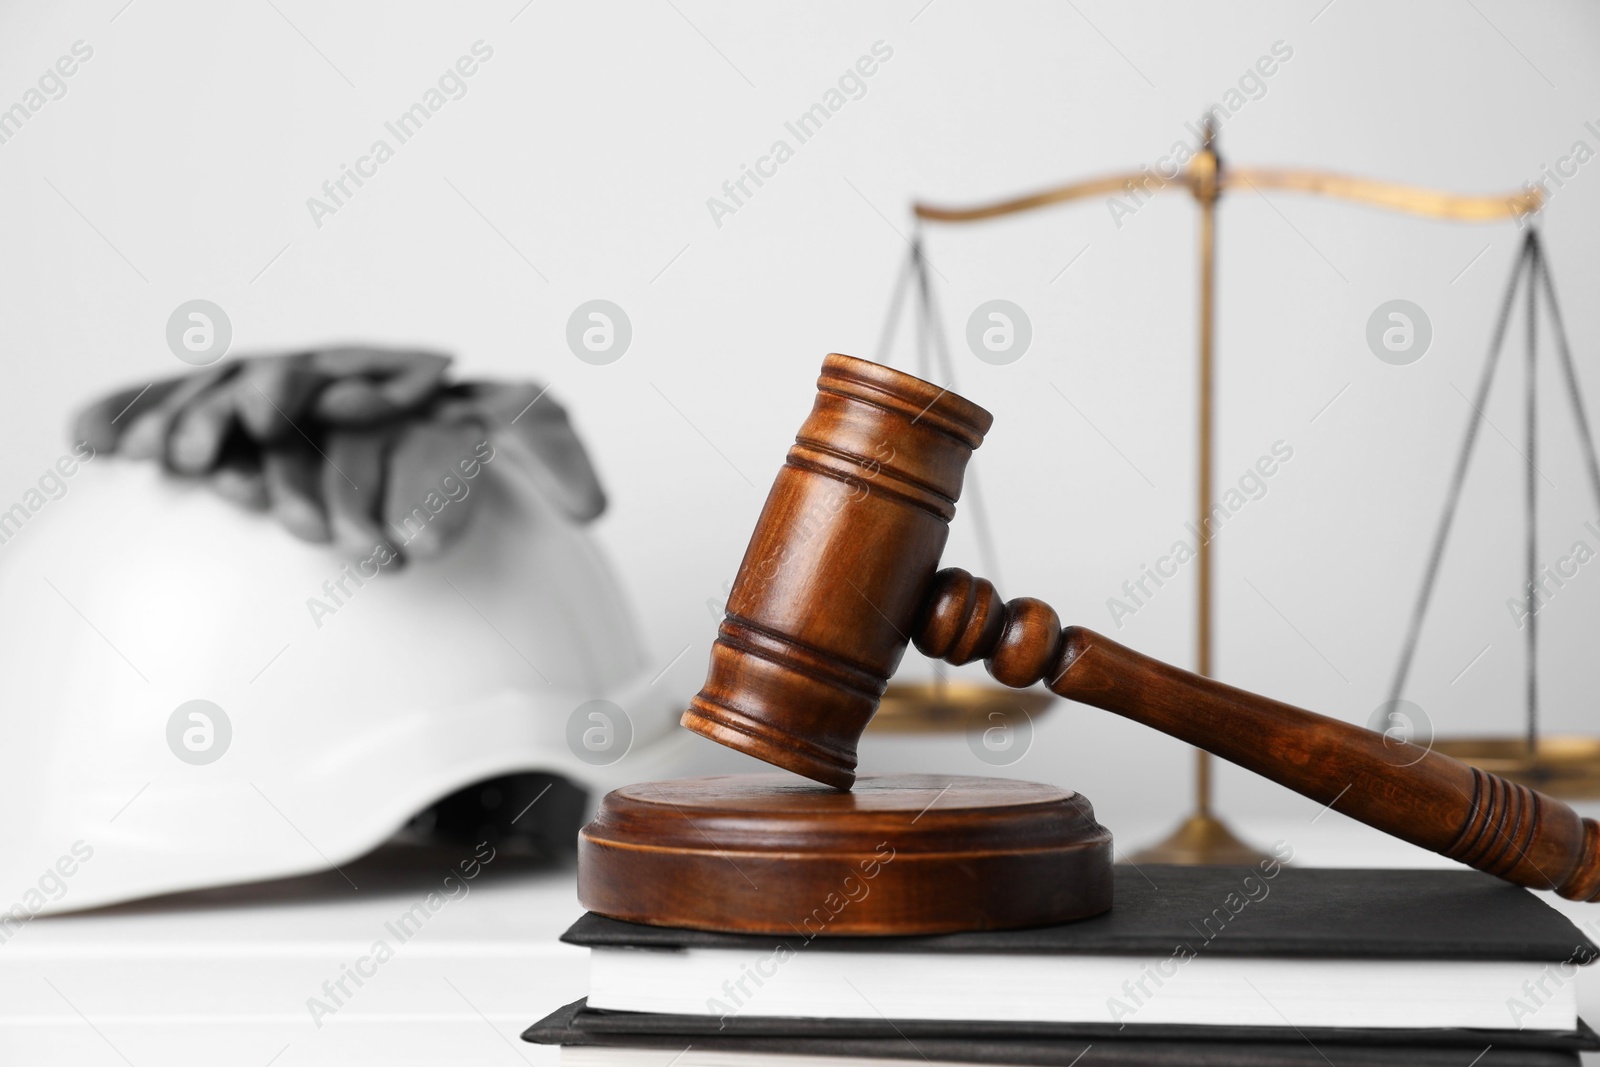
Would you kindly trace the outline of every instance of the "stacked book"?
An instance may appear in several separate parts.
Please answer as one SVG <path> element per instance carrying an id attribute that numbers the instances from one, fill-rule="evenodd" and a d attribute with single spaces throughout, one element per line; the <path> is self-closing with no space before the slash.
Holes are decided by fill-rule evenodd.
<path id="1" fill-rule="evenodd" d="M 1113 910 L 1096 918 L 1044 928 L 888 938 L 827 937 L 828 907 L 795 919 L 793 936 L 754 936 L 643 926 L 586 914 L 562 938 L 591 950 L 590 993 L 527 1029 L 524 1040 L 560 1046 L 564 1067 L 844 1067 L 851 1064 L 1224 1065 L 1438 1064 L 1453 1067 L 1577 1067 L 1580 1051 L 1600 1049 L 1600 1040 L 1577 1016 L 1576 974 L 1598 950 L 1570 921 L 1529 892 L 1473 871 L 1297 870 L 1270 860 L 1251 868 L 1118 867 Z"/>

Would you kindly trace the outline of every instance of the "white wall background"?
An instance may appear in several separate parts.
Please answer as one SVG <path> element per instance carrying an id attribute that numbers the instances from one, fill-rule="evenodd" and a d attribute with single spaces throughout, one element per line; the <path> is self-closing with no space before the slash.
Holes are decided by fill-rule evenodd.
<path id="1" fill-rule="evenodd" d="M 573 409 L 614 499 L 598 530 L 633 594 L 655 656 L 686 696 L 698 684 L 719 601 L 828 350 L 871 356 L 916 196 L 966 203 L 1155 161 L 1278 40 L 1294 54 L 1223 130 L 1224 156 L 1241 164 L 1302 165 L 1468 192 L 1514 190 L 1600 127 L 1600 11 L 1582 2 L 1076 3 L 737 4 L 682 0 L 625 3 L 340 4 L 99 0 L 0 9 L 0 103 L 10 104 L 79 39 L 94 56 L 0 153 L 6 220 L 0 279 L 7 353 L 0 403 L 0 499 L 15 500 L 62 449 L 68 411 L 92 392 L 181 370 L 164 344 L 165 319 L 180 301 L 205 296 L 229 311 L 239 352 L 347 337 L 429 343 L 458 352 L 462 373 L 540 377 Z M 1362 723 L 1384 696 L 1501 290 L 1519 237 L 1514 226 L 1446 224 L 1286 194 L 1246 194 L 1221 208 L 1217 478 L 1226 486 L 1281 438 L 1295 456 L 1219 539 L 1217 673 L 1227 681 Z M 994 411 L 997 424 L 978 459 L 1002 552 L 1004 592 L 1049 598 L 1063 615 L 1182 664 L 1192 656 L 1192 580 L 1174 583 L 1116 632 L 1104 601 L 1179 536 L 1193 497 L 1195 209 L 1185 196 L 1167 195 L 1117 226 L 1099 200 L 981 226 L 928 231 L 964 393 Z M 1517 729 L 1523 652 L 1505 601 L 1519 592 L 1520 346 L 1508 354 L 1409 693 L 1445 732 Z M 1088 708 L 1058 708 L 1014 773 L 1080 787 L 1116 828 L 1164 823 L 1184 805 L 1188 758 L 1177 743 Z M 1600 413 L 1600 310 L 1588 299 L 1600 275 L 1600 163 L 1589 163 L 1555 195 L 1544 229 L 1593 413 Z M 1595 730 L 1600 564 L 1590 564 L 1546 610 L 1545 715 L 1552 729 Z M 336 215 L 315 226 L 305 204 L 480 38 L 495 53 L 452 102 Z M 715 226 L 705 204 L 879 40 L 894 57 L 737 215 Z M 1547 364 L 1543 560 L 1561 555 L 1596 515 L 1552 362 Z M 1013 299 L 1033 317 L 1033 350 L 1010 367 L 980 364 L 958 341 L 968 312 L 989 297 Z M 562 339 L 568 313 L 594 296 L 620 303 L 635 325 L 632 350 L 610 367 L 580 363 Z M 1379 363 L 1363 341 L 1368 314 L 1395 296 L 1424 306 L 1436 333 L 1427 357 L 1406 368 Z M 960 738 L 868 743 L 863 766 L 984 772 Z M 1224 808 L 1239 813 L 1308 803 L 1229 767 L 1219 781 Z M 972 524 L 958 520 L 948 560 L 977 566 Z M 733 765 L 706 745 L 705 766 Z"/>

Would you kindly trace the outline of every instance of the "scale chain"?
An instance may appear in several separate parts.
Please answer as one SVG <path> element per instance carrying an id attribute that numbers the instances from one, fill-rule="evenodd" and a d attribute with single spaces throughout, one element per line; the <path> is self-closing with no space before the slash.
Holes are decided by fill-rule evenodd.
<path id="1" fill-rule="evenodd" d="M 1428 606 L 1461 494 L 1482 416 L 1481 411 L 1487 399 L 1501 352 L 1517 290 L 1537 244 L 1535 232 L 1530 230 L 1514 266 L 1493 333 L 1487 360 L 1475 393 L 1463 441 L 1446 495 L 1446 501 L 1424 573 L 1424 577 L 1411 617 L 1386 706 L 1392 708 L 1403 692 L 1418 642 L 1422 622 Z"/>

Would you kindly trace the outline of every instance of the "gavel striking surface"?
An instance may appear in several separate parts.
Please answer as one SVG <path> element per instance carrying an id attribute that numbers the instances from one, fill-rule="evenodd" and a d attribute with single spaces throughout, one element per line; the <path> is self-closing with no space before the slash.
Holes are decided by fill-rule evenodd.
<path id="1" fill-rule="evenodd" d="M 1054 786 L 1000 779 L 934 775 L 862 776 L 848 793 L 777 772 L 633 784 L 608 794 L 580 837 L 578 893 L 584 908 L 613 918 L 652 925 L 799 936 L 883 936 L 1026 927 L 1070 921 L 1105 912 L 1112 904 L 1112 839 L 1085 798 Z"/>

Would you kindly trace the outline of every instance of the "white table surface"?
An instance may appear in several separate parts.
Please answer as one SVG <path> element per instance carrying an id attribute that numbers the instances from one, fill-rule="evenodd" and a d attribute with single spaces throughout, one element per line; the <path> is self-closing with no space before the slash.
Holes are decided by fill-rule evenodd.
<path id="1" fill-rule="evenodd" d="M 419 866 L 414 854 L 391 850 L 345 868 L 356 888 L 336 873 L 83 914 L 34 919 L 0 947 L 0 1064 L 168 1065 L 187 1064 L 295 1067 L 326 1064 L 555 1064 L 555 1051 L 522 1043 L 517 1036 L 528 1024 L 587 991 L 586 953 L 558 943 L 557 937 L 579 914 L 571 868 L 538 868 L 502 855 L 402 945 L 384 926 L 440 887 L 452 857 Z M 1453 866 L 1449 862 L 1327 812 L 1313 822 L 1238 819 L 1238 828 L 1256 843 L 1292 842 L 1296 866 Z M 315 1025 L 306 1003 L 382 937 L 397 946 L 392 959 L 380 965 L 332 1016 Z M 1546 896 L 1599 941 L 1600 907 L 1573 904 Z M 1580 1011 L 1600 1020 L 1600 970 L 1580 977 Z M 1118 831 L 1119 845 L 1133 846 L 1159 835 L 1160 826 Z"/>

